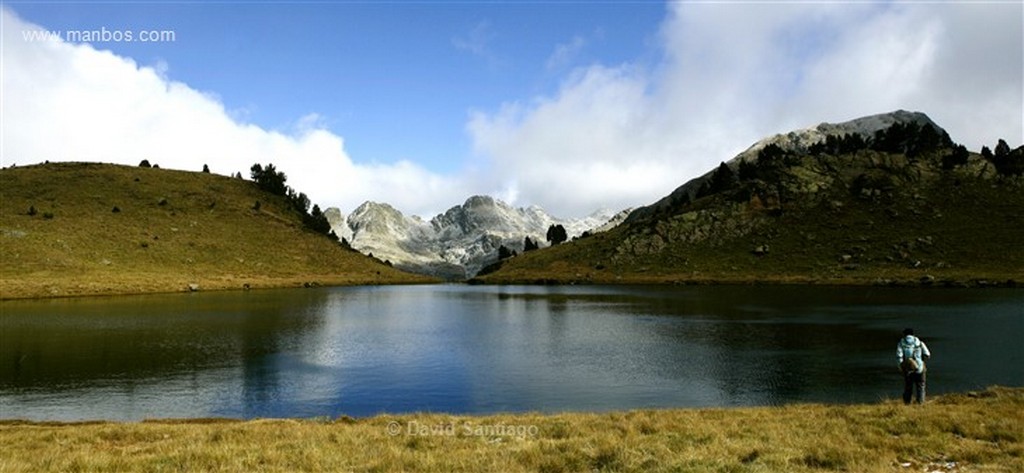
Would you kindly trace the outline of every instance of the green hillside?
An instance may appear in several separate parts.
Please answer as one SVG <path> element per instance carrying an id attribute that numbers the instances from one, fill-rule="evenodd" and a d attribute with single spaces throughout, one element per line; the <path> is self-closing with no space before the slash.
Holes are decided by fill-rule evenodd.
<path id="1" fill-rule="evenodd" d="M 325 236 L 303 228 L 302 217 L 285 198 L 261 191 L 250 181 L 203 173 L 102 164 L 62 163 L 2 169 L 0 180 L 0 297 L 9 298 L 176 291 L 224 289 L 317 285 L 427 282 L 426 278 L 404 273 L 343 247 Z"/>
<path id="2" fill-rule="evenodd" d="M 952 143 L 944 133 L 903 128 L 870 140 L 836 138 L 799 153 L 768 146 L 756 159 L 736 160 L 684 186 L 658 203 L 635 212 L 626 222 L 611 231 L 508 259 L 474 281 L 490 283 L 535 282 L 562 283 L 667 283 L 754 282 L 850 284 L 1013 285 L 1024 281 L 1024 178 L 1019 174 L 1024 163 L 1024 147 L 1012 151 L 1002 142 L 995 156 L 974 154 Z"/>

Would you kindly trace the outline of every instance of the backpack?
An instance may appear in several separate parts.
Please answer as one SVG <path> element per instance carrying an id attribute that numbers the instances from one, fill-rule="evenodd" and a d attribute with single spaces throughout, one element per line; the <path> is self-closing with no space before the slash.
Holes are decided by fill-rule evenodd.
<path id="1" fill-rule="evenodd" d="M 916 359 L 912 357 L 904 357 L 904 359 L 900 366 L 902 373 L 905 375 L 918 372 L 920 367 Z"/>
<path id="2" fill-rule="evenodd" d="M 921 367 L 914 353 L 920 348 L 920 341 L 916 339 L 913 345 L 900 344 L 903 351 L 903 360 L 900 365 L 901 370 L 904 375 L 914 372 L 918 372 Z"/>

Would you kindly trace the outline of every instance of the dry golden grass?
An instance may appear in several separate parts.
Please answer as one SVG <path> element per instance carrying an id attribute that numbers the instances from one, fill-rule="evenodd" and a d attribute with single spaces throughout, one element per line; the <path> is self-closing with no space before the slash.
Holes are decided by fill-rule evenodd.
<path id="1" fill-rule="evenodd" d="M 423 414 L 362 419 L 257 420 L 244 422 L 215 420 L 64 424 L 0 422 L 0 472 L 47 471 L 276 471 L 576 472 L 580 471 L 667 472 L 671 471 L 760 472 L 847 471 L 858 472 L 987 471 L 1024 472 L 1024 389 L 994 388 L 976 394 L 943 396 L 923 406 L 904 406 L 895 400 L 871 405 L 795 405 L 761 408 L 656 410 L 600 414 L 506 415 L 475 417 Z M 435 434 L 413 434 L 433 427 Z"/>
<path id="2" fill-rule="evenodd" d="M 290 209 L 283 198 L 259 191 L 251 182 L 210 174 L 100 164 L 62 163 L 4 169 L 0 171 L 0 298 L 40 297 L 182 291 L 197 283 L 202 290 L 293 286 L 309 283 L 331 285 L 429 282 L 428 278 L 405 273 L 343 248 L 328 239 L 304 229 L 298 214 Z M 259 201 L 259 211 L 252 208 Z"/>

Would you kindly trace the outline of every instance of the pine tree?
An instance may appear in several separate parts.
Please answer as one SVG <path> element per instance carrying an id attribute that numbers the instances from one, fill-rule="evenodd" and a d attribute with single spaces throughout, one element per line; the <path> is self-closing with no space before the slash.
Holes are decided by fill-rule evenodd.
<path id="1" fill-rule="evenodd" d="M 999 139 L 994 151 L 995 151 L 995 157 L 998 158 L 1004 157 L 1010 153 L 1010 148 L 1008 144 L 1003 139 Z"/>
<path id="2" fill-rule="evenodd" d="M 568 239 L 566 229 L 560 224 L 558 225 L 551 225 L 548 230 L 546 235 L 547 241 L 551 243 L 552 246 L 557 245 L 564 242 Z"/>
<path id="3" fill-rule="evenodd" d="M 526 236 L 524 242 L 524 253 L 530 251 L 537 250 L 540 246 L 532 240 L 529 236 Z"/>

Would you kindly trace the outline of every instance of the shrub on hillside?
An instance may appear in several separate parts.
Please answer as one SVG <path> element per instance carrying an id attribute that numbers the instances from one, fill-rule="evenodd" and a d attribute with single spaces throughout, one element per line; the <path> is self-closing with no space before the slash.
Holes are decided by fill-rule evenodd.
<path id="1" fill-rule="evenodd" d="M 333 235 L 331 227 L 325 215 L 321 210 L 318 205 L 314 205 L 311 212 L 303 217 L 303 220 L 306 227 L 311 229 L 316 232 L 329 235 Z M 335 234 L 335 239 L 337 238 Z"/>
<path id="2" fill-rule="evenodd" d="M 738 179 L 735 173 L 726 163 L 722 162 L 712 175 L 710 179 L 706 180 L 697 193 L 697 198 L 700 198 L 726 191 L 735 187 L 738 183 Z"/>
<path id="3" fill-rule="evenodd" d="M 862 135 L 855 133 L 841 135 L 828 135 L 825 140 L 812 145 L 807 149 L 810 154 L 815 156 L 823 154 L 835 155 L 848 154 L 868 148 L 867 142 Z"/>
<path id="4" fill-rule="evenodd" d="M 552 246 L 557 245 L 564 242 L 568 239 L 566 229 L 560 224 L 558 225 L 551 225 L 548 230 L 546 235 L 547 241 L 551 243 Z"/>
<path id="5" fill-rule="evenodd" d="M 524 253 L 538 249 L 539 245 L 535 242 L 528 236 L 524 239 Z"/>
<path id="6" fill-rule="evenodd" d="M 1011 176 L 1015 176 L 1024 175 L 1024 146 L 1018 147 L 1017 149 L 1011 150 L 1008 144 L 1003 139 L 999 139 L 994 155 L 990 155 L 989 159 L 992 163 L 1000 175 Z"/>
<path id="7" fill-rule="evenodd" d="M 961 166 L 967 164 L 969 156 L 969 153 L 964 145 L 957 145 L 950 154 L 944 155 L 942 159 L 942 165 L 943 169 L 950 170 L 957 166 Z"/>
<path id="8" fill-rule="evenodd" d="M 916 123 L 895 123 L 888 128 L 876 131 L 871 143 L 871 148 L 876 151 L 905 154 L 909 157 L 916 157 L 926 153 L 953 146 L 953 142 L 945 132 L 941 132 L 930 124 L 921 125 Z"/>
<path id="9" fill-rule="evenodd" d="M 285 183 L 288 177 L 282 172 L 278 172 L 273 164 L 268 164 L 265 168 L 258 163 L 251 166 L 251 177 L 259 188 L 274 195 L 286 196 L 288 188 Z"/>
<path id="10" fill-rule="evenodd" d="M 498 258 L 501 260 L 507 259 L 513 257 L 517 255 L 515 251 L 511 250 L 507 247 L 505 245 L 501 245 L 498 250 Z"/>

